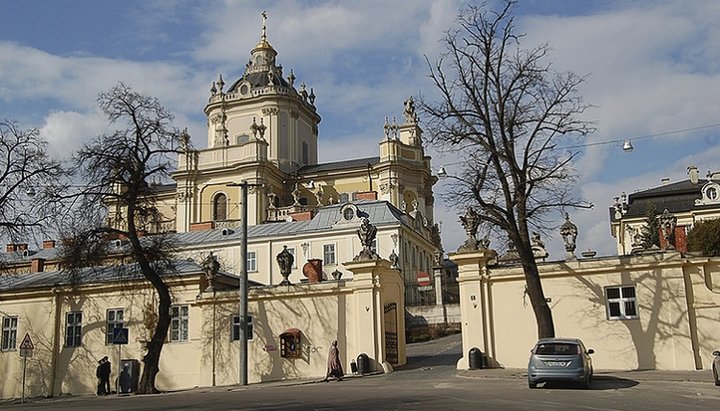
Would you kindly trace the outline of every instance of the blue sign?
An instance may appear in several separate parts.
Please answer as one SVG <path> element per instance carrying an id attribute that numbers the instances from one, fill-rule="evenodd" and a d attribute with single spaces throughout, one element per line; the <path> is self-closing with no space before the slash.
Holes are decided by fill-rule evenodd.
<path id="1" fill-rule="evenodd" d="M 114 328 L 113 331 L 113 338 L 112 343 L 115 344 L 128 344 L 128 334 L 129 336 L 128 328 Z"/>

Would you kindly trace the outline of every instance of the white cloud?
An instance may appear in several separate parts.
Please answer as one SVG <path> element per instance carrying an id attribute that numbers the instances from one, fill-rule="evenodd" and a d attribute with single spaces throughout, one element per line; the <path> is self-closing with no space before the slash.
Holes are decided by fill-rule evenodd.
<path id="1" fill-rule="evenodd" d="M 105 133 L 108 121 L 101 113 L 94 111 L 83 113 L 68 111 L 57 111 L 49 114 L 46 118 L 44 123 L 40 128 L 40 135 L 47 140 L 49 144 L 49 153 L 55 157 L 68 157 L 74 152 L 81 148 L 84 143 L 89 141 L 96 136 Z"/>

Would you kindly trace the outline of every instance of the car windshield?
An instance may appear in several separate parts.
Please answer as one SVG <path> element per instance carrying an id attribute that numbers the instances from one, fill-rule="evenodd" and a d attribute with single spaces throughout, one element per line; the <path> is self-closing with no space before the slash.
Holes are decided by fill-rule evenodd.
<path id="1" fill-rule="evenodd" d="M 572 343 L 545 343 L 536 345 L 535 353 L 541 355 L 573 355 L 578 354 L 579 350 L 577 345 Z"/>

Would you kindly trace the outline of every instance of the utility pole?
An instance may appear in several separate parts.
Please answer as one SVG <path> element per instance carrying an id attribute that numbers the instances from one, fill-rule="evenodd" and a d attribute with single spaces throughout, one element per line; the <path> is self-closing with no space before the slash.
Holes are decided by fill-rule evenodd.
<path id="1" fill-rule="evenodd" d="M 242 234 L 241 239 L 240 274 L 239 289 L 239 341 L 240 345 L 239 354 L 239 385 L 248 385 L 248 346 L 247 342 L 248 290 L 247 256 L 248 252 L 247 240 L 248 226 L 248 187 L 261 187 L 263 184 L 251 184 L 244 180 L 242 182 L 227 184 L 227 186 L 238 186 L 241 190 L 241 230 Z"/>

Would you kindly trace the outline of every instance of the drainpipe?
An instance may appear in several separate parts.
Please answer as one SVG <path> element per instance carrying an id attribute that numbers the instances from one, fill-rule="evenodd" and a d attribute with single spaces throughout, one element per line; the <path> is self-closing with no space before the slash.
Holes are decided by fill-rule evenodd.
<path id="1" fill-rule="evenodd" d="M 54 397 L 56 391 L 57 365 L 60 347 L 60 327 L 61 319 L 60 315 L 61 303 L 60 296 L 61 298 L 61 291 L 58 287 L 53 287 L 52 292 L 54 303 L 54 321 L 51 356 L 51 380 L 49 397 Z"/>

